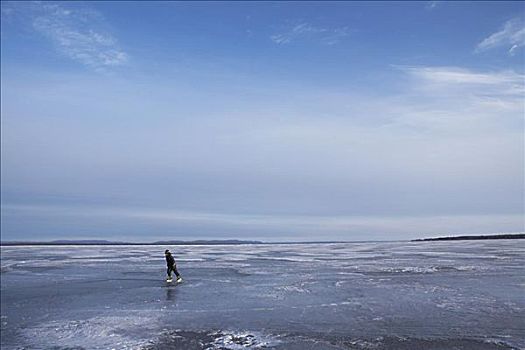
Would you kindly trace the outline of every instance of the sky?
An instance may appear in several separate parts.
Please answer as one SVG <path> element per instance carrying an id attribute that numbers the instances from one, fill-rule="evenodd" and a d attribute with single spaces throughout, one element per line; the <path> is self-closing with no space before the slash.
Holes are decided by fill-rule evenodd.
<path id="1" fill-rule="evenodd" d="M 1 240 L 100 239 L 144 242 L 165 239 L 241 239 L 271 241 L 368 240 L 398 240 L 456 234 L 480 234 L 524 231 L 525 2 L 132 2 L 1 2 Z"/>

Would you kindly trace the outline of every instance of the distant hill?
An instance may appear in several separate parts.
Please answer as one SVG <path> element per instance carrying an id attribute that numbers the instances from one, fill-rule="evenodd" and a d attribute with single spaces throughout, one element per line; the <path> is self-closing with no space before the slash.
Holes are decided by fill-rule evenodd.
<path id="1" fill-rule="evenodd" d="M 501 239 L 525 239 L 525 234 L 505 234 L 483 235 L 461 236 L 442 237 L 418 239 L 412 240 L 413 242 L 426 241 L 440 241 L 463 240 L 478 240 Z"/>
<path id="2" fill-rule="evenodd" d="M 263 244 L 263 242 L 257 241 L 229 240 L 205 240 L 183 241 L 179 240 L 161 241 L 146 243 L 126 242 L 102 240 L 55 240 L 51 241 L 9 241 L 1 242 L 0 245 L 5 246 L 37 245 L 88 245 L 86 246 L 93 245 L 216 245 L 227 244 L 231 245 L 240 244 Z"/>

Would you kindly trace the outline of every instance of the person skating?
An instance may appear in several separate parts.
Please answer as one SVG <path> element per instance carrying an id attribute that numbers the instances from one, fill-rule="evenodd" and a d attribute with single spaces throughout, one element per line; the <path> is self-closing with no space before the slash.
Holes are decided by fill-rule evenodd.
<path id="1" fill-rule="evenodd" d="M 165 256 L 167 264 L 167 276 L 168 274 L 167 282 L 171 282 L 172 281 L 172 277 L 171 273 L 174 272 L 176 276 L 177 277 L 176 282 L 182 282 L 182 278 L 180 274 L 177 269 L 175 260 L 170 251 L 169 250 L 165 250 Z"/>

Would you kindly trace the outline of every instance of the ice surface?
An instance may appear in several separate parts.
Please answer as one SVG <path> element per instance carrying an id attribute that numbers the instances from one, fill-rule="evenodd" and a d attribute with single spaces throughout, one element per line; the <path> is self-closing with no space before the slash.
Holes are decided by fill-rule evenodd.
<path id="1" fill-rule="evenodd" d="M 495 241 L 408 242 L 324 244 L 219 245 L 207 246 L 102 246 L 80 247 L 67 246 L 1 247 L 1 349 L 276 349 L 525 349 L 525 241 L 500 240 Z M 163 252 L 167 247 L 173 252 L 185 281 L 181 284 L 166 284 Z"/>

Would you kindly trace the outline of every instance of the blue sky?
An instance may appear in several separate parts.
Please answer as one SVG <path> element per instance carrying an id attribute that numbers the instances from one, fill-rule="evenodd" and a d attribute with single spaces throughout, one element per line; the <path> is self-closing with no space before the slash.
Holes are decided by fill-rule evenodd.
<path id="1" fill-rule="evenodd" d="M 525 4 L 521 2 L 39 2 L 2 2 L 1 48 L 2 120 L 2 240 L 97 238 L 131 240 L 233 238 L 267 240 L 385 240 L 449 234 L 470 234 L 524 231 L 524 186 Z"/>

